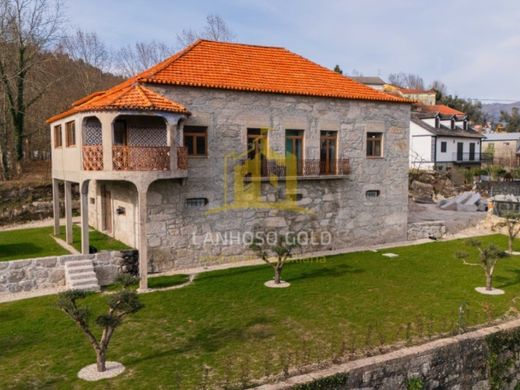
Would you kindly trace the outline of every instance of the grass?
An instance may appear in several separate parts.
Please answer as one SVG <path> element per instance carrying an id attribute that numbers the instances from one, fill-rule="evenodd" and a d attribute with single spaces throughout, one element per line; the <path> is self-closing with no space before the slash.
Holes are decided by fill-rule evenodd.
<path id="1" fill-rule="evenodd" d="M 7 231 L 0 232 L 0 261 L 5 261 L 21 259 L 69 254 L 70 253 L 52 239 L 53 227 L 45 227 L 43 228 L 36 228 Z"/>
<path id="2" fill-rule="evenodd" d="M 89 243 L 91 247 L 95 247 L 98 251 L 105 250 L 120 250 L 129 249 L 131 248 L 122 242 L 115 239 L 103 233 L 98 231 L 91 228 L 90 233 L 89 239 Z M 81 228 L 77 225 L 73 224 L 73 241 L 72 245 L 76 250 L 81 251 Z M 65 234 L 65 227 L 61 225 L 60 229 L 60 233 L 58 237 L 64 240 L 66 239 Z"/>
<path id="3" fill-rule="evenodd" d="M 72 321 L 56 308 L 56 296 L 41 297 L 22 301 L 0 304 L 0 388 L 104 389 L 109 388 L 203 388 L 203 365 L 211 367 L 210 381 L 225 381 L 227 377 L 235 381 L 248 377 L 260 378 L 267 373 L 279 373 L 285 365 L 329 359 L 340 350 L 343 341 L 349 349 L 357 350 L 414 338 L 422 334 L 445 332 L 456 328 L 459 305 L 464 304 L 466 308 L 465 322 L 469 325 L 480 324 L 503 315 L 515 306 L 515 298 L 520 296 L 520 257 L 506 258 L 497 265 L 495 287 L 505 289 L 504 296 L 484 296 L 475 292 L 473 288 L 484 285 L 484 276 L 481 268 L 464 265 L 453 256 L 463 246 L 460 240 L 389 249 L 399 258 L 389 259 L 379 253 L 363 252 L 334 256 L 312 262 L 295 262 L 284 269 L 283 278 L 292 284 L 288 289 L 268 289 L 262 284 L 273 276 L 271 269 L 265 266 L 239 268 L 205 273 L 198 276 L 192 285 L 180 289 L 140 295 L 145 308 L 128 318 L 115 335 L 107 358 L 122 362 L 128 369 L 122 376 L 106 381 L 91 383 L 82 382 L 75 376 L 80 368 L 94 362 L 94 355 L 89 345 Z M 106 296 L 97 294 L 89 298 L 87 304 L 96 312 L 101 312 Z M 481 239 L 506 247 L 506 237 L 497 235 Z M 467 248 L 468 253 L 476 255 L 475 248 Z"/>
<path id="4" fill-rule="evenodd" d="M 51 256 L 66 255 L 70 253 L 56 242 L 52 237 L 53 231 L 53 227 L 41 227 L 37 228 L 23 229 L 0 232 L 0 261 L 5 261 L 32 258 Z M 129 249 L 130 247 L 119 241 L 96 230 L 90 230 L 90 245 L 100 250 L 120 250 Z M 73 246 L 79 251 L 81 251 L 81 230 L 79 226 L 73 224 Z M 65 240 L 65 226 L 60 228 L 60 238 Z"/>

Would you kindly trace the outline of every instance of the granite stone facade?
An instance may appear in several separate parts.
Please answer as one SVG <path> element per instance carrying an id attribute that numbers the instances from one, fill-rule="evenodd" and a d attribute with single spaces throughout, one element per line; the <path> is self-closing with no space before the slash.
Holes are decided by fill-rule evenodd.
<path id="1" fill-rule="evenodd" d="M 407 235 L 407 194 L 409 105 L 400 104 L 239 92 L 181 87 L 154 87 L 156 91 L 189 107 L 192 114 L 183 126 L 206 126 L 208 130 L 208 156 L 190 158 L 188 178 L 183 180 L 162 180 L 152 183 L 148 191 L 148 213 L 147 234 L 150 251 L 149 271 L 155 272 L 207 263 L 221 263 L 244 259 L 250 252 L 244 242 L 234 239 L 245 232 L 270 231 L 299 233 L 303 232 L 315 238 L 330 233 L 330 238 L 313 245 L 302 245 L 302 251 L 307 252 L 346 248 L 353 245 L 373 244 L 405 240 Z M 285 155 L 285 133 L 287 129 L 302 130 L 304 135 L 304 159 L 320 159 L 320 130 L 337 131 L 337 158 L 349 158 L 352 172 L 345 177 L 302 179 L 296 183 L 297 205 L 306 211 L 300 212 L 276 209 L 276 203 L 286 198 L 286 183 L 282 180 L 262 183 L 262 198 L 271 204 L 266 208 L 244 208 L 215 211 L 234 200 L 233 157 L 226 160 L 226 156 L 243 157 L 247 147 L 247 128 L 267 128 L 269 153 Z M 367 132 L 383 132 L 383 158 L 366 158 L 366 140 Z M 112 199 L 132 199 L 132 186 L 118 189 L 116 185 L 112 189 Z M 207 206 L 191 207 L 185 201 L 190 198 L 203 198 L 208 200 Z M 379 197 L 366 198 L 369 190 L 379 190 Z"/>

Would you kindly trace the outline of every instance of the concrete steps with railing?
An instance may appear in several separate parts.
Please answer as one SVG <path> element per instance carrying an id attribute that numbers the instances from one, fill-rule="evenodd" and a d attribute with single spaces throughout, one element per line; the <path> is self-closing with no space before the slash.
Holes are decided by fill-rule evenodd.
<path id="1" fill-rule="evenodd" d="M 100 289 L 99 283 L 94 268 L 93 261 L 88 259 L 86 260 L 72 260 L 65 263 L 65 271 L 66 287 L 69 289 L 78 289 L 92 291 L 99 291 Z"/>

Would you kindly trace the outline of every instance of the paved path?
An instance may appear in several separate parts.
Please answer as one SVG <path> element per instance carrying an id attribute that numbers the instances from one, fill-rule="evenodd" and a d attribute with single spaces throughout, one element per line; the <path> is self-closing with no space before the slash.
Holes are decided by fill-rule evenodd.
<path id="1" fill-rule="evenodd" d="M 20 223 L 8 225 L 0 226 L 0 231 L 7 231 L 23 229 L 43 227 L 53 226 L 54 222 L 53 218 L 48 218 L 43 220 L 24 223 Z M 80 218 L 81 217 L 77 216 L 72 218 L 73 223 L 80 223 Z M 60 226 L 65 226 L 66 222 L 65 218 L 60 218 Z"/>

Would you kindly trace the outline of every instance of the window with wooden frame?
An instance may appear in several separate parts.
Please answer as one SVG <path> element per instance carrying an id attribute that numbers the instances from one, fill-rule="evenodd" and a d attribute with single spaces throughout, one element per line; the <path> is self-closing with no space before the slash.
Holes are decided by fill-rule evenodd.
<path id="1" fill-rule="evenodd" d="M 62 147 L 63 143 L 62 132 L 62 126 L 60 125 L 56 125 L 58 126 L 54 126 L 54 147 L 57 148 Z"/>
<path id="2" fill-rule="evenodd" d="M 377 132 L 367 132 L 367 144 L 366 153 L 367 157 L 377 158 L 383 156 L 383 133 Z"/>
<path id="3" fill-rule="evenodd" d="M 207 127 L 199 126 L 184 126 L 184 145 L 187 149 L 189 156 L 196 156 L 203 157 L 207 156 L 208 152 L 207 131 Z"/>
<path id="4" fill-rule="evenodd" d="M 75 123 L 74 121 L 70 121 L 65 124 L 66 138 L 66 146 L 68 147 L 75 146 L 76 144 L 76 138 Z"/>
<path id="5" fill-rule="evenodd" d="M 447 143 L 446 141 L 442 141 L 441 144 L 441 151 L 442 153 L 446 153 L 447 151 Z"/>

